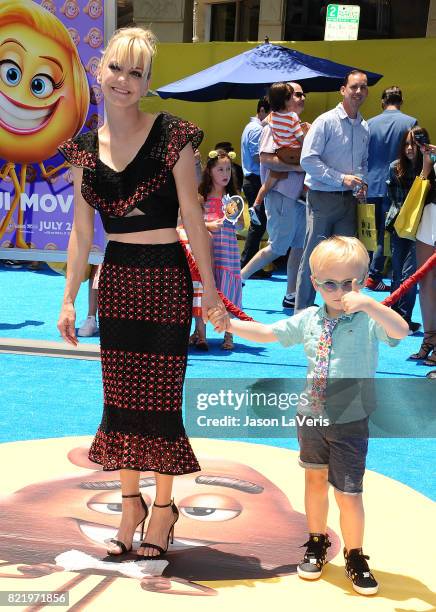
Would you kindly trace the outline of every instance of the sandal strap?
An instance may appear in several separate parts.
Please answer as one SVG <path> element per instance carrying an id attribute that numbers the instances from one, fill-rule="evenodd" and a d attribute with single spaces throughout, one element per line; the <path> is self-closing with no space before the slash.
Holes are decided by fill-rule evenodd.
<path id="1" fill-rule="evenodd" d="M 130 498 L 141 497 L 141 493 L 137 493 L 139 494 L 123 495 L 122 494 L 122 498 Z"/>
<path id="2" fill-rule="evenodd" d="M 110 539 L 109 542 L 113 543 L 120 547 L 123 553 L 126 554 L 132 549 L 130 549 L 128 550 L 125 544 L 122 542 L 118 540 L 114 539 Z"/>
<path id="3" fill-rule="evenodd" d="M 424 361 L 423 359 L 423 364 L 427 366 L 435 366 L 436 364 L 436 353 L 433 351 Z"/>
<path id="4" fill-rule="evenodd" d="M 146 542 L 147 541 L 144 541 L 140 543 L 140 548 L 151 548 L 156 550 L 163 554 L 166 552 L 163 548 L 158 545 Z"/>
<path id="5" fill-rule="evenodd" d="M 174 503 L 174 499 L 171 499 L 169 503 L 164 505 L 160 505 L 155 503 L 154 501 L 153 505 L 154 507 L 163 508 L 172 506 Z"/>

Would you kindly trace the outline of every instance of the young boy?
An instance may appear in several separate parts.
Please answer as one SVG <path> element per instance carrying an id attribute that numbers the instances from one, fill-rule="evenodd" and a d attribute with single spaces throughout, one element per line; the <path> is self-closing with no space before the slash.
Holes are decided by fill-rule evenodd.
<path id="1" fill-rule="evenodd" d="M 353 237 L 334 236 L 317 244 L 310 258 L 311 281 L 326 303 L 320 307 L 310 307 L 296 315 L 269 325 L 231 319 L 226 330 L 249 340 L 260 342 L 279 342 L 285 346 L 303 343 L 308 361 L 307 380 L 310 402 L 309 410 L 311 415 L 321 415 L 326 405 L 328 379 L 333 386 L 333 379 L 365 379 L 374 378 L 377 364 L 379 340 L 393 347 L 408 334 L 408 325 L 397 313 L 358 291 L 365 284 L 369 262 L 367 251 L 360 241 Z M 362 499 L 362 486 L 368 442 L 368 413 L 363 405 L 359 414 L 345 410 L 335 424 L 297 427 L 300 450 L 299 464 L 305 469 L 305 506 L 309 534 L 305 556 L 296 568 L 300 577 L 310 580 L 320 578 L 330 543 L 326 532 L 328 507 L 328 484 L 332 485 L 339 508 L 347 576 L 352 581 L 354 590 L 363 595 L 372 595 L 378 591 L 378 584 L 370 570 L 363 551 L 364 511 Z M 209 316 L 217 331 L 223 331 L 220 315 L 212 308 Z M 298 412 L 303 415 L 305 409 L 300 406 Z"/>

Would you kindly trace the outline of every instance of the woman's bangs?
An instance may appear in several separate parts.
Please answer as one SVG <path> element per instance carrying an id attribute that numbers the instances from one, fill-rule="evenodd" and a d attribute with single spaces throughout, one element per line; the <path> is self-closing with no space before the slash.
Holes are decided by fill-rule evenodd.
<path id="1" fill-rule="evenodd" d="M 122 66 L 126 66 L 141 69 L 144 73 L 147 71 L 150 61 L 150 53 L 143 41 L 136 38 L 132 39 L 125 38 L 121 38 L 117 43 L 113 51 L 113 54 L 117 63 Z"/>

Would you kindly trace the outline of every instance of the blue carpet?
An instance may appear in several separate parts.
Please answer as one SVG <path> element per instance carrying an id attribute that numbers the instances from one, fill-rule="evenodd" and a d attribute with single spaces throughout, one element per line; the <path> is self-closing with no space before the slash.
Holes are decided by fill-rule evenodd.
<path id="1" fill-rule="evenodd" d="M 7 441 L 93 434 L 100 420 L 102 400 L 100 362 L 6 354 L 0 356 L 4 382 L 0 387 L 0 441 Z M 6 269 L 0 262 L 0 336 L 60 341 L 56 325 L 66 279 L 45 267 L 40 271 L 32 272 L 25 267 L 17 270 Z M 208 328 L 210 347 L 209 353 L 190 352 L 187 374 L 187 378 L 304 378 L 306 363 L 302 348 L 283 349 L 279 344 L 258 345 L 236 338 L 236 349 L 231 354 L 220 349 L 221 338 Z M 436 447 L 434 439 L 371 439 L 367 464 L 369 468 L 401 481 L 433 499 L 436 499 L 436 484 L 428 467 Z M 249 280 L 244 289 L 244 311 L 261 322 L 272 322 L 289 315 L 280 307 L 285 289 L 285 276 L 276 273 L 270 280 Z M 405 339 L 394 349 L 381 345 L 377 377 L 422 378 L 430 369 L 407 360 L 408 355 L 418 349 L 422 339 L 422 332 Z M 87 284 L 82 284 L 76 303 L 79 323 L 87 315 Z M 274 439 L 248 441 L 297 449 L 296 439 Z M 413 319 L 421 322 L 418 300 Z M 387 295 L 370 292 L 371 296 L 381 300 Z M 99 342 L 95 337 L 82 342 Z"/>

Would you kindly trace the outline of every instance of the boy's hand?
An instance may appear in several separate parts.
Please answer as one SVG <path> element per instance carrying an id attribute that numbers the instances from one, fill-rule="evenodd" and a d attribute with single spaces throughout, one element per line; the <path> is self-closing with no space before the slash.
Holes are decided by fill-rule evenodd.
<path id="1" fill-rule="evenodd" d="M 226 311 L 224 314 L 218 309 L 214 307 L 208 310 L 208 319 L 214 327 L 215 331 L 220 332 L 218 333 L 228 331 L 230 324 L 229 318 Z"/>
<path id="2" fill-rule="evenodd" d="M 372 302 L 371 298 L 360 293 L 360 287 L 357 281 L 357 279 L 353 279 L 352 284 L 352 291 L 344 294 L 341 299 L 341 300 L 345 314 L 351 314 L 360 311 L 365 311 L 366 307 Z"/>

